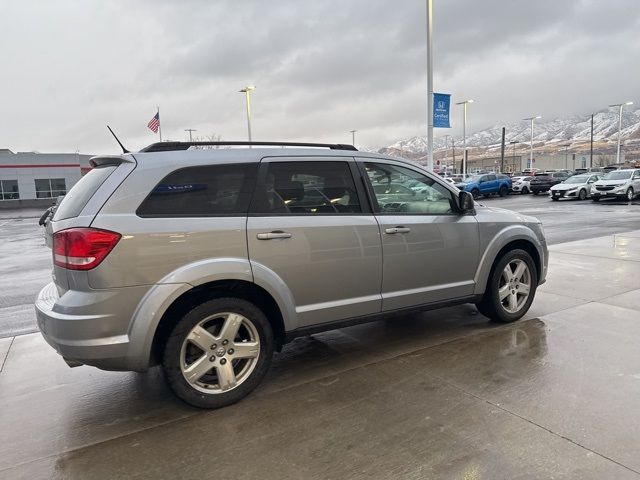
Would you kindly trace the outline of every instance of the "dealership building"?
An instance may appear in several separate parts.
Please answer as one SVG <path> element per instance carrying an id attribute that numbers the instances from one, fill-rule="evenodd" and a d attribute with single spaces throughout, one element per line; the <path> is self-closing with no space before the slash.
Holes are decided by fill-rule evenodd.
<path id="1" fill-rule="evenodd" d="M 74 153 L 56 153 L 14 152 L 8 149 L 0 149 L 0 208 L 40 207 L 52 204 L 59 195 L 64 195 L 81 177 L 89 168 L 89 159 L 93 156 Z"/>

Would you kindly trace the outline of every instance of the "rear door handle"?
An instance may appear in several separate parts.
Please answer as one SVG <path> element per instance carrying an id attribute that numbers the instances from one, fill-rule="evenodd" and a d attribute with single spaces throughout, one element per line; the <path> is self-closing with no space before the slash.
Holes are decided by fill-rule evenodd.
<path id="1" fill-rule="evenodd" d="M 400 226 L 398 227 L 386 228 L 384 233 L 391 234 L 404 233 L 408 233 L 410 232 L 410 228 L 406 227 L 402 227 Z"/>
<path id="2" fill-rule="evenodd" d="M 257 235 L 257 239 L 260 240 L 283 239 L 286 238 L 291 238 L 292 234 L 287 232 L 281 231 L 271 231 L 273 232 L 263 233 L 258 233 Z"/>

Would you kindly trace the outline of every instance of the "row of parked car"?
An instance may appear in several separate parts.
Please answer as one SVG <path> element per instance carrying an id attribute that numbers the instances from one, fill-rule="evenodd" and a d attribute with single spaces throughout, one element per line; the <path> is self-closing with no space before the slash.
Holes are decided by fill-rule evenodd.
<path id="1" fill-rule="evenodd" d="M 544 193 L 548 193 L 551 199 L 555 201 L 565 198 L 583 200 L 590 198 L 596 202 L 603 198 L 618 198 L 630 201 L 640 194 L 640 169 L 621 169 L 606 172 L 596 171 L 587 171 L 575 172 L 564 170 L 541 172 L 525 175 L 515 175 L 511 177 L 505 174 L 491 173 L 474 175 L 463 178 L 451 177 L 450 182 L 460 189 L 470 193 L 476 198 L 481 196 L 498 195 L 503 197 L 510 193 L 529 194 L 538 195 Z"/>

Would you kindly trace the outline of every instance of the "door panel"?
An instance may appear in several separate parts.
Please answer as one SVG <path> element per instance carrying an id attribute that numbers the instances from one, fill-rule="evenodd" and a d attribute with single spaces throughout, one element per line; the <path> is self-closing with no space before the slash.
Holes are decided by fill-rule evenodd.
<path id="1" fill-rule="evenodd" d="M 456 214 L 456 195 L 435 178 L 396 162 L 386 161 L 377 163 L 365 162 L 363 166 L 376 202 L 376 215 L 382 236 L 383 260 L 382 307 L 384 311 L 442 301 L 471 295 L 475 287 L 474 277 L 479 257 L 479 238 L 478 225 L 474 216 Z M 408 200 L 404 198 L 394 199 L 392 186 L 400 184 L 408 185 L 418 193 Z"/>
<path id="2" fill-rule="evenodd" d="M 318 158 L 308 159 L 271 158 L 263 160 L 254 202 L 247 223 L 247 234 L 250 260 L 264 265 L 282 279 L 293 294 L 299 327 L 381 312 L 380 288 L 382 281 L 382 251 L 380 234 L 377 222 L 372 213 L 367 213 L 362 187 L 356 187 L 351 171 L 352 162 L 342 158 Z"/>

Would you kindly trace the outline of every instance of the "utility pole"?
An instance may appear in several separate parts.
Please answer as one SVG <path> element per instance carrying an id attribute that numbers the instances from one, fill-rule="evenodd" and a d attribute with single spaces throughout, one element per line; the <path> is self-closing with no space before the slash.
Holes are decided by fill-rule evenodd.
<path id="1" fill-rule="evenodd" d="M 502 127 L 501 149 L 501 169 L 500 173 L 504 173 L 504 168 L 505 148 L 505 138 L 506 128 Z"/>
<path id="2" fill-rule="evenodd" d="M 565 169 L 568 169 L 568 150 L 569 144 L 566 144 L 564 145 L 565 149 Z"/>
<path id="3" fill-rule="evenodd" d="M 632 101 L 623 103 L 610 105 L 610 107 L 619 107 L 619 119 L 617 145 L 617 149 L 616 164 L 620 164 L 621 141 L 621 136 L 622 118 L 623 108 L 624 106 L 633 105 Z"/>
<path id="4" fill-rule="evenodd" d="M 198 131 L 195 129 L 190 128 L 183 131 L 188 132 L 189 132 L 189 141 L 191 142 L 193 141 L 192 136 L 192 132 Z"/>
<path id="5" fill-rule="evenodd" d="M 516 150 L 516 145 L 518 142 L 514 140 L 513 140 L 509 142 L 511 143 L 509 144 L 513 145 L 513 163 L 515 169 Z M 522 165 L 520 165 L 519 171 L 523 170 L 522 169 Z"/>
<path id="6" fill-rule="evenodd" d="M 433 62 L 432 39 L 432 0 L 426 0 L 427 43 L 427 150 L 427 169 L 432 172 L 434 168 L 433 157 Z"/>
<path id="7" fill-rule="evenodd" d="M 453 167 L 455 172 L 458 173 L 458 171 L 455 159 L 455 140 L 453 136 L 451 137 L 452 141 L 452 161 Z"/>

